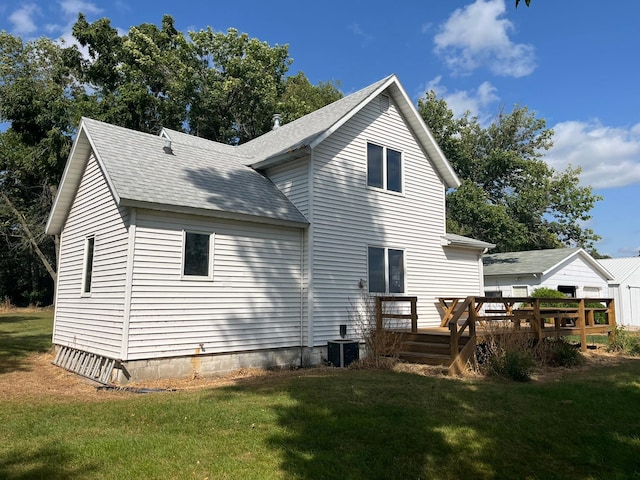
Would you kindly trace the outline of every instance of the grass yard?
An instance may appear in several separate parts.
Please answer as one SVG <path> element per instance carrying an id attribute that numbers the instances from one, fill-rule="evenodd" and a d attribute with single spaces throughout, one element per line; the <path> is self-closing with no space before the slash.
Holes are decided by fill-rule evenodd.
<path id="1" fill-rule="evenodd" d="M 347 479 L 624 479 L 640 477 L 640 360 L 612 356 L 608 363 L 587 362 L 587 366 L 569 370 L 560 369 L 527 384 L 479 378 L 454 379 L 403 372 L 320 368 L 248 378 L 220 387 L 147 394 L 97 392 L 89 401 L 52 395 L 7 398 L 0 402 L 0 478 L 5 479 Z M 0 315 L 0 391 L 28 373 L 30 352 L 38 353 L 49 346 L 41 341 L 52 321 L 35 315 Z"/>

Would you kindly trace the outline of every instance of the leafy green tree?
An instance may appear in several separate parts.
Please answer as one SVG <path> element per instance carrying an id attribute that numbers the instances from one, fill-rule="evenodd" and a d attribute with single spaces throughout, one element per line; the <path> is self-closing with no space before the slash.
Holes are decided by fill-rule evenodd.
<path id="1" fill-rule="evenodd" d="M 287 77 L 285 81 L 284 91 L 279 100 L 277 110 L 282 116 L 282 122 L 287 123 L 301 117 L 335 101 L 343 97 L 342 93 L 339 89 L 339 82 L 320 82 L 315 86 L 310 83 L 302 71 L 295 75 Z"/>
<path id="2" fill-rule="evenodd" d="M 0 134 L 0 297 L 7 295 L 16 303 L 48 303 L 52 297 L 56 250 L 53 242 L 43 231 L 80 117 L 85 116 L 145 132 L 158 133 L 162 127 L 173 128 L 214 140 L 232 144 L 247 141 L 269 130 L 273 113 L 284 113 L 285 121 L 291 121 L 342 96 L 335 83 L 310 84 L 303 73 L 286 77 L 291 62 L 287 46 L 271 46 L 234 29 L 221 33 L 209 29 L 190 33 L 190 39 L 175 28 L 173 17 L 164 15 L 160 26 L 146 23 L 131 27 L 127 34 L 121 36 L 106 17 L 91 23 L 81 13 L 73 29 L 74 36 L 89 53 L 85 59 L 75 46 L 65 47 L 45 37 L 27 42 L 5 32 L 0 32 L 0 122 L 10 126 Z"/>
<path id="3" fill-rule="evenodd" d="M 461 188 L 447 193 L 447 220 L 449 231 L 476 238 L 496 244 L 495 252 L 555 248 L 563 246 L 579 246 L 593 251 L 593 243 L 600 238 L 591 229 L 584 226 L 594 205 L 601 197 L 593 194 L 591 188 L 579 185 L 580 168 L 568 168 L 562 172 L 557 172 L 544 162 L 544 152 L 552 146 L 553 131 L 547 128 L 545 120 L 536 118 L 526 107 L 515 106 L 512 112 L 501 112 L 488 127 L 482 127 L 477 119 L 468 113 L 456 119 L 444 100 L 431 91 L 418 101 L 418 110 L 433 132 L 443 151 L 462 180 Z"/>
<path id="4" fill-rule="evenodd" d="M 284 90 L 285 75 L 292 61 L 288 53 L 288 45 L 271 47 L 266 43 L 231 28 L 225 33 L 215 32 L 209 27 L 198 32 L 189 32 L 203 67 L 199 72 L 198 90 L 191 107 L 189 122 L 189 131 L 194 134 L 224 143 L 242 143 L 266 132 L 271 128 L 271 119 L 276 110 L 279 99 Z"/>
<path id="5" fill-rule="evenodd" d="M 81 61 L 74 65 L 79 77 L 87 86 L 86 92 L 78 101 L 82 102 L 82 111 L 84 115 L 140 131 L 157 133 L 164 127 L 180 129 L 187 120 L 196 87 L 195 79 L 200 65 L 193 45 L 175 28 L 173 18 L 165 14 L 159 29 L 156 25 L 146 23 L 131 27 L 127 35 L 121 36 L 106 17 L 89 24 L 81 13 L 72 30 L 81 45 L 88 48 L 89 58 Z"/>

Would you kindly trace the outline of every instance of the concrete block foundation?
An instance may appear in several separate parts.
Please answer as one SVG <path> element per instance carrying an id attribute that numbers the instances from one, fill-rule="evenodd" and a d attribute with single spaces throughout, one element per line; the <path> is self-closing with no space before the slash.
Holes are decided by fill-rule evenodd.
<path id="1" fill-rule="evenodd" d="M 327 347 L 302 348 L 292 347 L 279 349 L 221 354 L 202 354 L 191 356 L 138 360 L 122 361 L 119 369 L 115 370 L 112 377 L 112 382 L 121 385 L 133 382 L 172 378 L 221 376 L 243 368 L 259 368 L 263 369 L 278 368 L 293 368 L 319 365 L 327 356 Z"/>

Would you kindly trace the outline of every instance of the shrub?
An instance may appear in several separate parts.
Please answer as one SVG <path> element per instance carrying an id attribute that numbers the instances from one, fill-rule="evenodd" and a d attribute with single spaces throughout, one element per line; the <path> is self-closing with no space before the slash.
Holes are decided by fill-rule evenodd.
<path id="1" fill-rule="evenodd" d="M 557 367 L 571 367 L 580 365 L 584 363 L 584 358 L 576 346 L 563 338 L 546 338 L 539 349 L 540 360 L 545 364 Z"/>
<path id="2" fill-rule="evenodd" d="M 534 290 L 531 295 L 532 298 L 566 298 L 565 294 L 557 290 L 544 287 L 541 287 Z M 577 303 L 551 302 L 544 302 L 540 304 L 543 307 L 564 307 L 577 306 Z"/>
<path id="3" fill-rule="evenodd" d="M 490 357 L 487 365 L 488 373 L 504 377 L 516 381 L 525 382 L 530 380 L 535 366 L 535 361 L 531 353 L 524 350 L 513 349 L 511 350 L 503 350 L 496 352 Z"/>
<path id="4" fill-rule="evenodd" d="M 627 331 L 623 326 L 619 326 L 610 335 L 607 350 L 611 352 L 617 352 L 629 355 L 640 356 L 640 335 L 637 333 Z"/>

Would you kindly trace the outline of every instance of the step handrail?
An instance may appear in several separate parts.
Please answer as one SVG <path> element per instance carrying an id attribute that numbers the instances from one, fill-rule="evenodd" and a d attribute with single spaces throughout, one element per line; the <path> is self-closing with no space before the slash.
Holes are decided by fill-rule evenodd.
<path id="1" fill-rule="evenodd" d="M 467 362 L 471 359 L 475 359 L 476 335 L 476 320 L 477 314 L 475 297 L 467 297 L 461 305 L 457 307 L 448 323 L 450 334 L 450 348 L 451 362 L 449 368 L 449 374 L 460 374 L 465 370 Z M 460 349 L 460 340 L 467 328 L 469 332 L 469 339 L 461 351 Z M 457 322 L 466 310 L 468 313 L 466 320 L 459 326 Z"/>

